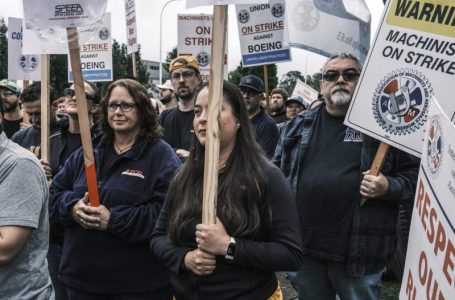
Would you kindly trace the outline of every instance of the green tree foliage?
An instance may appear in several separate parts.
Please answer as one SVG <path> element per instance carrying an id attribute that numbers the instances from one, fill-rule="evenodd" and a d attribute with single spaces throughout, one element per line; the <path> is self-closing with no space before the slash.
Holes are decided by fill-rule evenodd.
<path id="1" fill-rule="evenodd" d="M 307 75 L 306 78 L 306 84 L 310 86 L 317 91 L 320 91 L 320 81 L 322 78 L 322 74 L 321 72 L 317 72 L 312 75 Z"/>
<path id="2" fill-rule="evenodd" d="M 167 53 L 165 63 L 163 65 L 163 69 L 167 71 L 165 72 L 169 72 L 169 67 L 170 63 L 173 59 L 177 57 L 178 54 L 177 47 L 174 47 L 171 51 Z"/>
<path id="3" fill-rule="evenodd" d="M 66 87 L 68 87 L 67 77 L 68 77 L 67 73 L 68 67 L 68 60 L 67 55 L 60 55 L 54 54 L 56 55 L 50 55 L 50 81 L 51 85 L 54 89 L 56 98 L 63 96 L 63 92 Z M 50 100 L 56 100 L 55 98 Z"/>
<path id="4" fill-rule="evenodd" d="M 308 75 L 306 76 L 306 80 L 300 71 L 290 71 L 283 75 L 279 85 L 285 89 L 289 93 L 287 94 L 291 95 L 294 89 L 297 82 L 297 79 L 299 79 L 307 84 L 317 91 L 319 91 L 319 83 L 322 77 L 322 73 L 319 72 L 312 75 Z"/>
<path id="5" fill-rule="evenodd" d="M 287 91 L 288 95 L 291 95 L 294 89 L 298 79 L 305 82 L 304 76 L 302 75 L 300 71 L 290 71 L 283 75 L 280 81 L 279 85 Z"/>
<path id="6" fill-rule="evenodd" d="M 0 18 L 0 80 L 8 77 L 8 46 L 7 31 L 7 27 L 3 18 Z"/>
<path id="7" fill-rule="evenodd" d="M 264 72 L 264 66 L 244 67 L 240 61 L 239 66 L 228 74 L 228 80 L 235 84 L 239 84 L 241 77 L 248 75 L 255 75 L 259 77 L 263 80 L 265 85 Z M 276 87 L 278 83 L 277 72 L 277 66 L 278 65 L 274 64 L 267 65 L 268 83 L 268 93 Z"/>
<path id="8" fill-rule="evenodd" d="M 133 74 L 132 59 L 132 55 L 127 53 L 127 48 L 126 44 L 120 44 L 114 39 L 112 44 L 113 66 L 113 80 L 125 78 L 134 78 Z M 141 83 L 146 89 L 150 87 L 149 80 L 150 76 L 145 65 L 144 65 L 141 60 L 140 45 L 136 54 L 136 67 L 137 75 L 135 79 Z M 97 83 L 97 86 L 100 90 L 101 95 L 105 95 L 108 85 L 112 82 L 105 82 L 101 83 Z"/>

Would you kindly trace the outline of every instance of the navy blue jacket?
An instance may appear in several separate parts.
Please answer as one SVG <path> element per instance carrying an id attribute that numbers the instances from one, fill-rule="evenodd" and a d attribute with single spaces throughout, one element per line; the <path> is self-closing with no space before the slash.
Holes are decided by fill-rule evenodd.
<path id="1" fill-rule="evenodd" d="M 262 108 L 261 108 L 259 113 L 257 114 L 251 119 L 251 123 L 255 131 L 256 135 L 256 139 L 260 145 L 262 149 L 266 154 L 268 158 L 272 158 L 278 141 L 279 136 L 279 132 L 276 123 L 273 118 L 266 114 Z"/>
<path id="2" fill-rule="evenodd" d="M 396 248 L 396 230 L 399 204 L 407 204 L 413 202 L 417 182 L 419 159 L 395 148 L 391 147 L 381 170 L 389 182 L 389 189 L 386 195 L 379 199 L 369 199 L 363 207 L 357 206 L 354 212 L 351 232 L 346 260 L 346 274 L 352 276 L 361 276 L 379 271 L 386 266 L 387 260 L 394 252 Z M 304 111 L 286 124 L 280 137 L 273 160 L 281 169 L 290 182 L 295 196 L 297 191 L 300 171 L 308 145 L 311 141 L 315 121 L 324 105 L 321 105 L 313 109 Z M 369 169 L 379 146 L 379 141 L 364 135 L 360 160 L 361 173 Z M 327 182 L 328 188 L 337 182 Z M 362 178 L 359 178 L 359 190 L 360 184 Z M 359 198 L 352 200 L 359 202 Z"/>
<path id="3" fill-rule="evenodd" d="M 153 230 L 170 183 L 176 170 L 180 165 L 180 161 L 168 144 L 161 140 L 151 143 L 147 139 L 139 137 L 130 151 L 115 160 L 111 166 L 103 166 L 103 153 L 113 144 L 101 142 L 95 147 L 94 152 L 99 186 L 100 202 L 110 210 L 110 217 L 106 231 L 90 230 L 84 229 L 71 218 L 71 210 L 74 204 L 82 198 L 87 188 L 82 149 L 75 151 L 69 158 L 60 172 L 55 176 L 51 185 L 50 214 L 51 220 L 57 218 L 65 227 L 65 237 L 59 275 L 62 281 L 70 287 L 92 293 L 124 293 L 153 291 L 170 285 L 166 267 L 148 249 L 148 240 Z"/>

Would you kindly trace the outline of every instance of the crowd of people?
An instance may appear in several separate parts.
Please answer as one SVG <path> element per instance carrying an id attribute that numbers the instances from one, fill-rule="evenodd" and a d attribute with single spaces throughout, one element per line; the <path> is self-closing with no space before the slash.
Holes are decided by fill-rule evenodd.
<path id="1" fill-rule="evenodd" d="M 144 86 L 132 79 L 119 79 L 110 84 L 103 98 L 94 83 L 84 82 L 95 161 L 100 203 L 97 207 L 90 205 L 74 84 L 69 86 L 61 96 L 50 93 L 56 104 L 50 119 L 50 160 L 41 157 L 41 83 L 36 81 L 21 92 L 17 84 L 7 79 L 0 82 L 0 299 L 55 299 L 59 300 L 122 299 L 284 299 L 275 272 L 285 271 L 300 299 L 379 299 L 382 277 L 388 260 L 395 250 L 398 206 L 413 202 L 416 187 L 419 159 L 397 149 L 391 148 L 379 176 L 369 175 L 369 169 L 380 142 L 342 124 L 363 67 L 355 56 L 343 53 L 329 58 L 323 67 L 320 88 L 321 98 L 310 104 L 278 87 L 272 90 L 268 103 L 264 105 L 264 85 L 261 78 L 251 74 L 243 76 L 238 85 L 224 80 L 220 114 L 218 184 L 215 224 L 202 224 L 202 205 L 210 82 L 203 82 L 197 60 L 191 56 L 178 56 L 169 65 L 170 78 L 160 88 L 160 99 L 151 101 Z M 361 206 L 361 198 L 368 200 Z"/>

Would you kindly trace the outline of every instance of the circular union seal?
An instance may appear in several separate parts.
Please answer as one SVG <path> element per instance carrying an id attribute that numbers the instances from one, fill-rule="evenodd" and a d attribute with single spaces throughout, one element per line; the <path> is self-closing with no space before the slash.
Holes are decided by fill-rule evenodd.
<path id="1" fill-rule="evenodd" d="M 246 10 L 240 10 L 238 14 L 238 18 L 239 22 L 243 24 L 248 22 L 250 18 L 250 15 L 248 11 Z"/>
<path id="2" fill-rule="evenodd" d="M 277 3 L 272 7 L 271 12 L 274 17 L 278 18 L 282 17 L 285 11 L 285 10 L 284 6 L 280 3 Z"/>
<path id="3" fill-rule="evenodd" d="M 200 67 L 204 67 L 208 65 L 210 60 L 209 54 L 205 52 L 199 52 L 201 53 L 197 54 L 196 59 L 197 59 L 200 66 Z"/>
<path id="4" fill-rule="evenodd" d="M 395 70 L 383 78 L 376 88 L 372 103 L 373 109 L 373 114 L 376 121 L 386 132 L 396 135 L 404 135 L 409 134 L 420 128 L 427 121 L 428 107 L 433 91 L 430 83 L 423 74 L 418 71 L 407 68 Z"/>
<path id="5" fill-rule="evenodd" d="M 426 151 L 427 157 L 427 166 L 432 175 L 436 175 L 439 171 L 441 165 L 442 159 L 442 153 L 444 146 L 444 142 L 441 125 L 438 117 L 434 118 L 430 119 L 430 125 L 428 126 L 427 137 Z"/>
<path id="6" fill-rule="evenodd" d="M 109 29 L 106 27 L 102 27 L 99 31 L 99 37 L 101 40 L 105 40 L 109 38 L 110 34 Z"/>
<path id="7" fill-rule="evenodd" d="M 37 68 L 39 60 L 38 61 L 38 56 L 34 55 L 20 55 L 18 61 L 19 66 L 22 71 L 27 72 L 27 73 L 32 72 Z"/>
<path id="8" fill-rule="evenodd" d="M 312 1 L 301 1 L 296 5 L 292 11 L 292 22 L 299 30 L 304 31 L 310 31 L 316 28 L 319 22 L 319 12 Z"/>

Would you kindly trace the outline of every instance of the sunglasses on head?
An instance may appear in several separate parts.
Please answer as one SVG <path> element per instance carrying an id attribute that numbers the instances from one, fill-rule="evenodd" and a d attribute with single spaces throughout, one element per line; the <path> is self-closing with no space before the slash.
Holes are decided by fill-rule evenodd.
<path id="1" fill-rule="evenodd" d="M 74 89 L 66 88 L 63 93 L 65 97 L 74 97 L 75 95 L 75 91 Z M 89 100 L 94 100 L 94 96 L 86 92 L 85 93 L 86 99 Z"/>
<path id="2" fill-rule="evenodd" d="M 322 79 L 327 82 L 332 82 L 337 81 L 340 75 L 341 75 L 346 82 L 351 82 L 357 80 L 361 74 L 357 71 L 352 69 L 350 70 L 346 70 L 340 73 L 339 71 L 328 71 L 322 75 Z"/>

